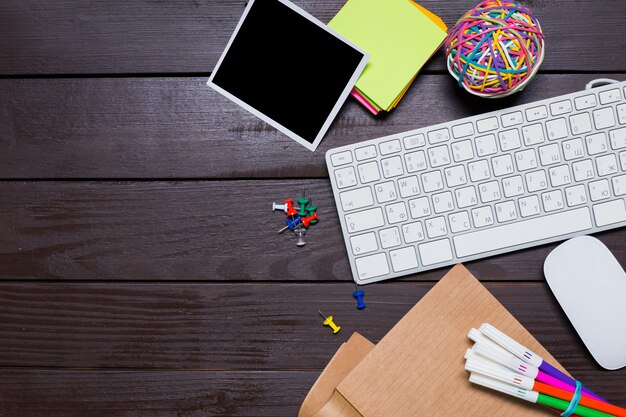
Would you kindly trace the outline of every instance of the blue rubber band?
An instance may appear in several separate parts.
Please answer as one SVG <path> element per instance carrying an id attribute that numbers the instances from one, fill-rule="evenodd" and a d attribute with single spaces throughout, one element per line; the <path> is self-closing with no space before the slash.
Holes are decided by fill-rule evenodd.
<path id="1" fill-rule="evenodd" d="M 578 405 L 582 395 L 582 383 L 576 380 L 575 382 L 576 386 L 574 394 L 566 410 L 563 411 L 560 415 L 564 417 L 570 417 L 574 412 Z"/>

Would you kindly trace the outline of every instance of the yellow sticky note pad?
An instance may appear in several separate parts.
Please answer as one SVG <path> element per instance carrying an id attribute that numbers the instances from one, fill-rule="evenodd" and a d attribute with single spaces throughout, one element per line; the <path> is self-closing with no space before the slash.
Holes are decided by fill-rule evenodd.
<path id="1" fill-rule="evenodd" d="M 330 22 L 328 26 L 359 46 L 370 54 L 370 59 L 365 69 L 354 86 L 376 106 L 388 111 L 397 103 L 418 71 L 443 42 L 446 36 L 445 25 L 436 16 L 409 0 L 349 0 Z"/>

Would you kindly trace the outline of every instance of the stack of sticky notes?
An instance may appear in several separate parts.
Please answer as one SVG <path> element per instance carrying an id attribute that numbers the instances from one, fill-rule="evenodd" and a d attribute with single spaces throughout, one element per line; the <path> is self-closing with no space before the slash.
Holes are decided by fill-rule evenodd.
<path id="1" fill-rule="evenodd" d="M 421 68 L 445 40 L 447 28 L 440 18 L 411 0 L 349 0 L 330 22 L 328 26 L 370 54 L 370 59 L 365 69 L 357 81 L 351 94 L 375 115 L 382 110 L 389 111 L 396 106 Z"/>

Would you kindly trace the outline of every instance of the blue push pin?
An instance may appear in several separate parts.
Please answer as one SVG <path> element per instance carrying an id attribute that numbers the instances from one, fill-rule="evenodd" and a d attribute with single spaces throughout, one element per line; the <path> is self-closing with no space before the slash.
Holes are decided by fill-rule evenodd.
<path id="1" fill-rule="evenodd" d="M 287 225 L 281 229 L 278 233 L 283 233 L 286 229 L 294 230 L 296 226 L 302 223 L 302 218 L 298 215 L 297 214 L 293 220 L 288 219 L 286 222 Z"/>
<path id="2" fill-rule="evenodd" d="M 363 300 L 364 292 L 363 290 L 359 290 L 356 283 L 355 282 L 355 287 L 356 291 L 352 294 L 357 300 L 357 309 L 363 309 L 367 306 L 366 305 Z"/>

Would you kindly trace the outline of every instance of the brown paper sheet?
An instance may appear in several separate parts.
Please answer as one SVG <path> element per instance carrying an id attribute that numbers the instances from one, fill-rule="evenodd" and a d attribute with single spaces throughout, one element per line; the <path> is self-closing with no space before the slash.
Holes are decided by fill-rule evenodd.
<path id="1" fill-rule="evenodd" d="M 564 371 L 562 367 L 516 319 L 461 265 L 457 265 L 416 304 L 372 350 L 360 361 L 353 360 L 349 363 L 359 362 L 338 385 L 335 392 L 314 417 L 424 417 L 428 416 L 449 417 L 463 416 L 468 417 L 520 417 L 549 416 L 554 414 L 547 409 L 470 384 L 468 380 L 469 375 L 464 369 L 464 351 L 473 344 L 466 336 L 471 327 L 478 328 L 483 322 L 489 322 L 538 354 L 558 368 Z"/>

